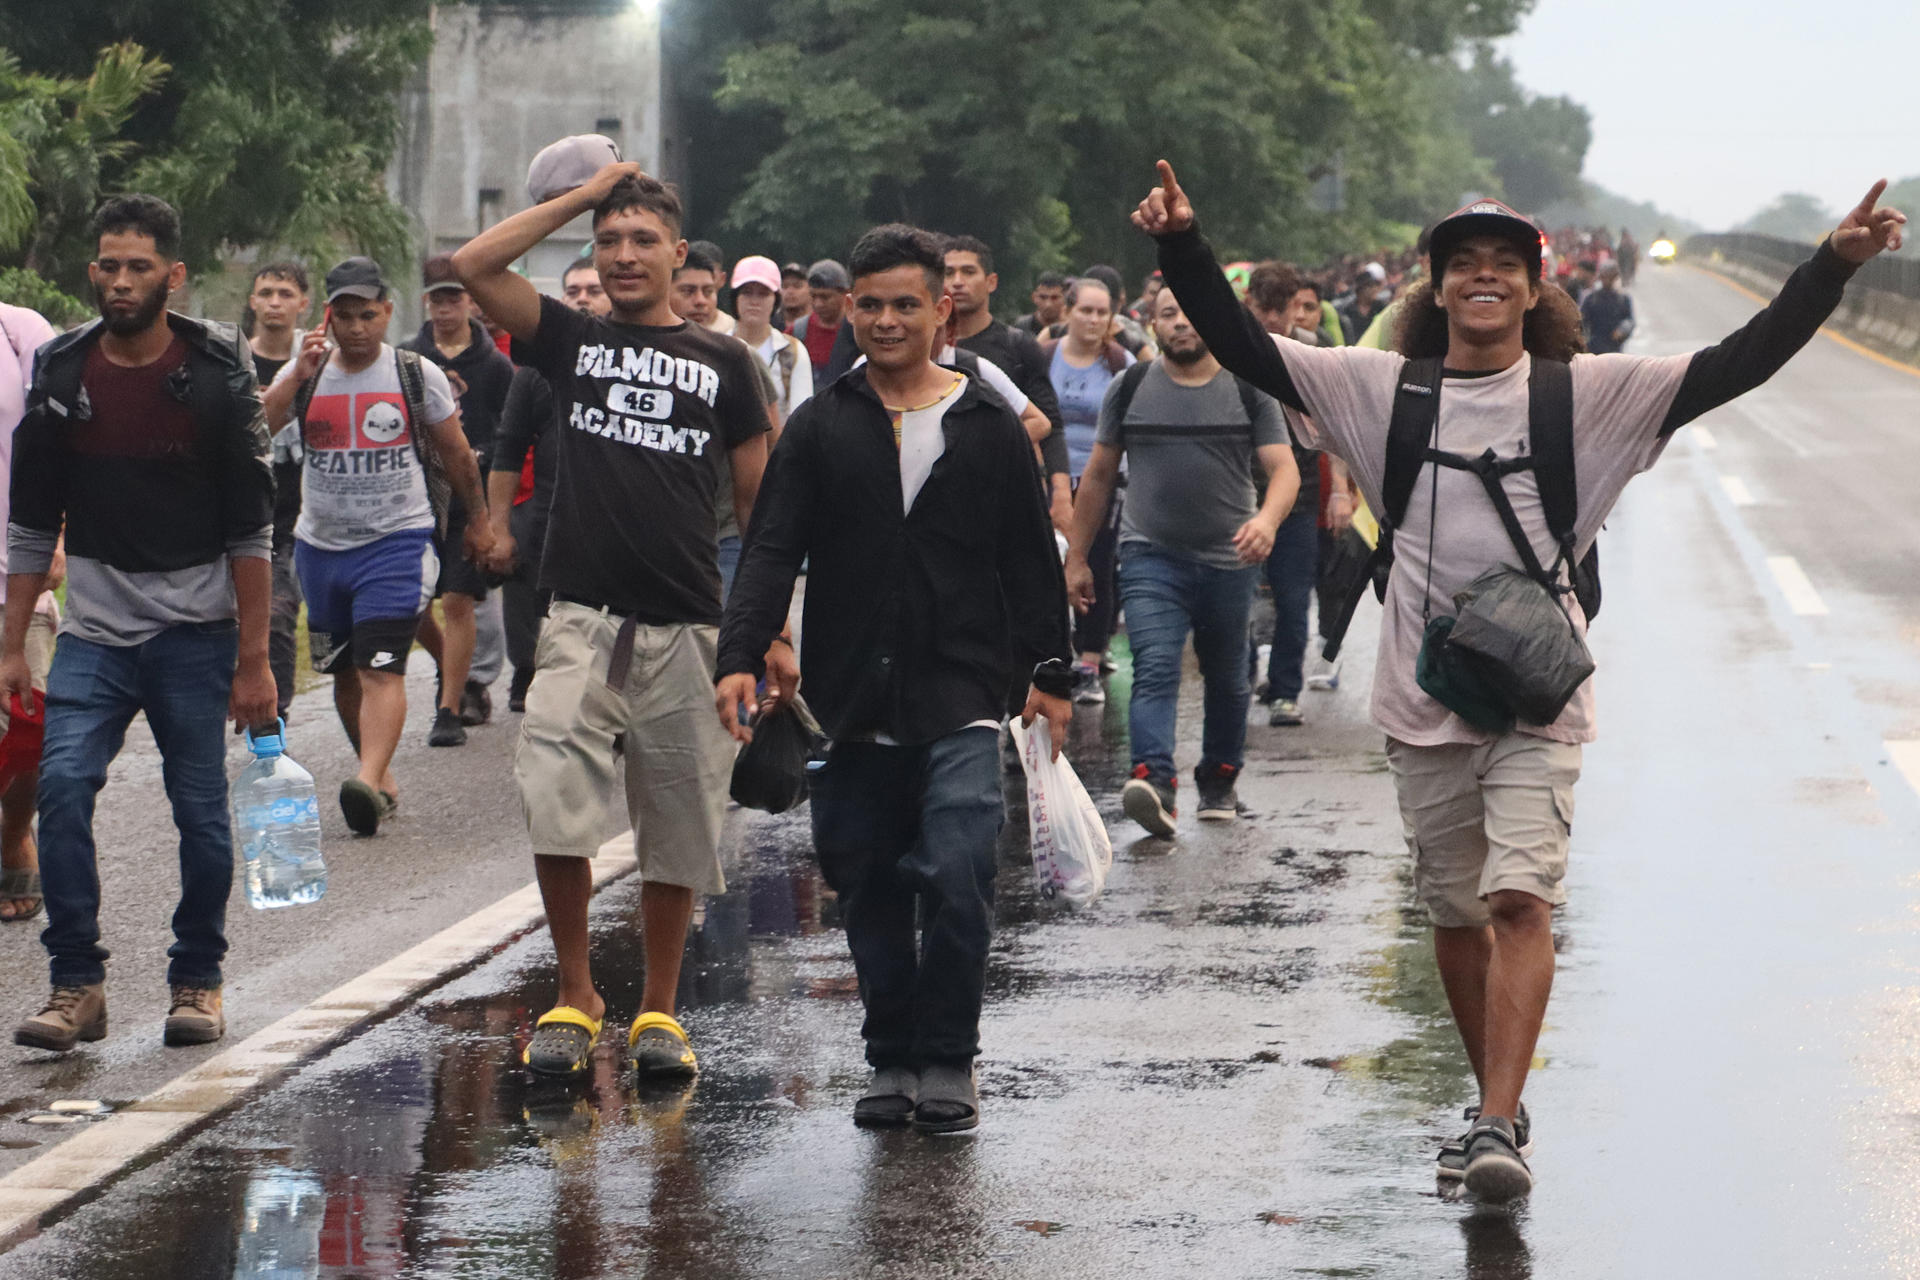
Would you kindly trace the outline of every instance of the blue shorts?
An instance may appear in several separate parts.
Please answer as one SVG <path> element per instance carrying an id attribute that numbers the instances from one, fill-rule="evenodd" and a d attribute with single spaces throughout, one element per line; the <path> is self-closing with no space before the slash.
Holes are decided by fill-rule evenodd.
<path id="1" fill-rule="evenodd" d="M 346 551 L 327 551 L 296 540 L 295 567 L 307 605 L 312 657 L 315 670 L 330 674 L 352 667 L 403 674 L 421 616 L 430 605 L 440 569 L 429 530 L 407 530 Z"/>

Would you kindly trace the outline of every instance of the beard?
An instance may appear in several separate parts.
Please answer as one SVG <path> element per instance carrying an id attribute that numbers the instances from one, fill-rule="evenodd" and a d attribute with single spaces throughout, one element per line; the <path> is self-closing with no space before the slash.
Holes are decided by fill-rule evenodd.
<path id="1" fill-rule="evenodd" d="M 1206 344 L 1196 338 L 1190 346 L 1175 347 L 1171 346 L 1163 347 L 1162 354 L 1170 361 L 1181 366 L 1189 366 L 1197 363 L 1210 354 Z"/>
<path id="2" fill-rule="evenodd" d="M 106 293 L 96 285 L 95 290 L 96 304 L 107 330 L 117 336 L 131 336 L 150 328 L 165 308 L 170 296 L 170 289 L 163 279 L 146 298 L 130 312 L 118 313 L 108 310 Z"/>

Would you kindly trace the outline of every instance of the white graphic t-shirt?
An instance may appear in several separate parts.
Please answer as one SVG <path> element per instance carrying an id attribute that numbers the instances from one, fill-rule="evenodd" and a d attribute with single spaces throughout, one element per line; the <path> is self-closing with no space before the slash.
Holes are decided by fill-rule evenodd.
<path id="1" fill-rule="evenodd" d="M 297 539 L 320 550 L 347 551 L 397 532 L 433 529 L 434 518 L 412 433 L 420 424 L 409 423 L 393 348 L 384 344 L 378 357 L 364 369 L 350 374 L 331 362 L 323 369 L 303 423 L 291 424 L 284 438 L 290 452 L 302 459 L 302 510 L 294 532 Z M 455 414 L 458 406 L 444 372 L 428 360 L 421 365 L 428 421 L 441 422 Z M 290 379 L 295 365 L 291 360 L 275 379 L 276 384 Z"/>

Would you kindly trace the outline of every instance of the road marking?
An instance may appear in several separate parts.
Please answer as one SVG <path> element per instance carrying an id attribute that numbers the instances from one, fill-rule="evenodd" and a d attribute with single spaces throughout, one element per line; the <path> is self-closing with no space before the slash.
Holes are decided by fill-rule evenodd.
<path id="1" fill-rule="evenodd" d="M 1717 439 L 1709 428 L 1702 426 L 1694 426 L 1692 430 L 1692 437 L 1698 449 L 1710 451 L 1718 448 Z"/>
<path id="2" fill-rule="evenodd" d="M 1721 486 L 1726 495 L 1735 506 L 1742 507 L 1754 505 L 1755 499 L 1745 482 L 1737 477 L 1722 475 L 1719 478 Z"/>
<path id="3" fill-rule="evenodd" d="M 1829 610 L 1794 557 L 1788 556 L 1771 556 L 1766 559 L 1767 566 L 1794 613 L 1800 616 L 1827 616 Z"/>
<path id="4" fill-rule="evenodd" d="M 1889 368 L 1914 377 L 1920 377 L 1920 368 L 1885 355 L 1831 329 L 1823 326 L 1818 333 L 1854 352 Z M 1690 269 L 1706 274 L 1760 304 L 1769 304 L 1774 300 L 1709 267 L 1693 263 L 1685 263 Z"/>
<path id="5" fill-rule="evenodd" d="M 1916 792 L 1920 792 L 1920 739 L 1885 740 L 1883 744 L 1891 760 L 1906 781 Z"/>
<path id="6" fill-rule="evenodd" d="M 519 889 L 292 1013 L 16 1169 L 0 1179 L 0 1252 L 35 1234 L 43 1217 L 60 1209 L 278 1081 L 291 1070 L 543 924 L 542 902 L 537 884 Z M 592 863 L 596 890 L 637 869 L 630 833 L 605 843 Z"/>

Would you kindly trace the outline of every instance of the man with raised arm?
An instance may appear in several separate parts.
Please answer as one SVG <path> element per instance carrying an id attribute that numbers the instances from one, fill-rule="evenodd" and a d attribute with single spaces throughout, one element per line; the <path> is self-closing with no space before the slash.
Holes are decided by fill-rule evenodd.
<path id="1" fill-rule="evenodd" d="M 730 464 L 734 510 L 746 529 L 764 465 L 768 423 L 746 346 L 677 317 L 671 305 L 672 275 L 687 253 L 679 196 L 632 163 L 596 163 L 612 147 L 603 140 L 574 138 L 556 144 L 535 160 L 530 188 L 547 199 L 486 231 L 455 253 L 456 270 L 476 300 L 513 336 L 517 359 L 549 378 L 559 412 L 557 481 L 539 585 L 553 593 L 514 764 L 559 967 L 557 1005 L 539 1018 L 524 1060 L 533 1072 L 568 1078 L 583 1074 L 606 1011 L 590 969 L 588 918 L 593 872 L 622 743 L 627 806 L 641 872 L 646 986 L 627 1043 L 638 1076 L 686 1079 L 697 1070 L 696 1057 L 674 1012 L 680 967 L 696 894 L 723 891 L 719 844 L 734 750 L 710 702 L 721 601 L 714 507 L 723 462 Z M 604 320 L 540 295 L 511 266 L 548 236 L 588 211 L 594 219 L 593 261 L 612 309 Z M 792 659 L 783 651 L 770 656 L 777 684 Z"/>
<path id="2" fill-rule="evenodd" d="M 1370 713 L 1382 731 L 1415 866 L 1415 886 L 1433 920 L 1438 967 L 1481 1092 L 1465 1136 L 1442 1147 L 1438 1172 L 1489 1203 L 1513 1200 L 1532 1189 L 1530 1122 L 1520 1101 L 1554 976 L 1551 910 L 1560 903 L 1582 744 L 1595 738 L 1592 681 L 1583 682 L 1551 724 L 1516 722 L 1503 733 L 1475 728 L 1455 709 L 1463 700 L 1416 671 L 1429 621 L 1453 613 L 1455 595 L 1489 569 L 1523 558 L 1548 567 L 1576 631 L 1585 633 L 1579 567 L 1628 480 L 1654 463 L 1677 428 L 1764 382 L 1815 334 L 1860 264 L 1901 243 L 1904 215 L 1876 207 L 1883 180 L 1783 285 L 1777 298 L 1736 333 L 1698 352 L 1664 357 L 1581 354 L 1579 312 L 1562 290 L 1541 280 L 1542 244 L 1533 225 L 1495 201 L 1475 202 L 1438 223 L 1430 236 L 1428 280 L 1406 295 L 1393 350 L 1310 347 L 1265 330 L 1233 297 L 1169 164 L 1159 162 L 1159 182 L 1132 216 L 1137 227 L 1157 238 L 1164 277 L 1221 363 L 1311 419 L 1308 442 L 1345 460 L 1373 511 L 1389 514 L 1387 449 L 1398 395 L 1422 398 L 1431 447 L 1405 470 L 1400 518 L 1381 521 L 1394 560 L 1386 594 Z M 1530 442 L 1530 387 L 1569 380 L 1572 477 L 1577 514 L 1560 537 L 1549 530 L 1546 476 L 1536 477 Z M 1438 459 L 1473 459 L 1490 451 L 1518 528 L 1510 535 L 1486 479 Z"/>

